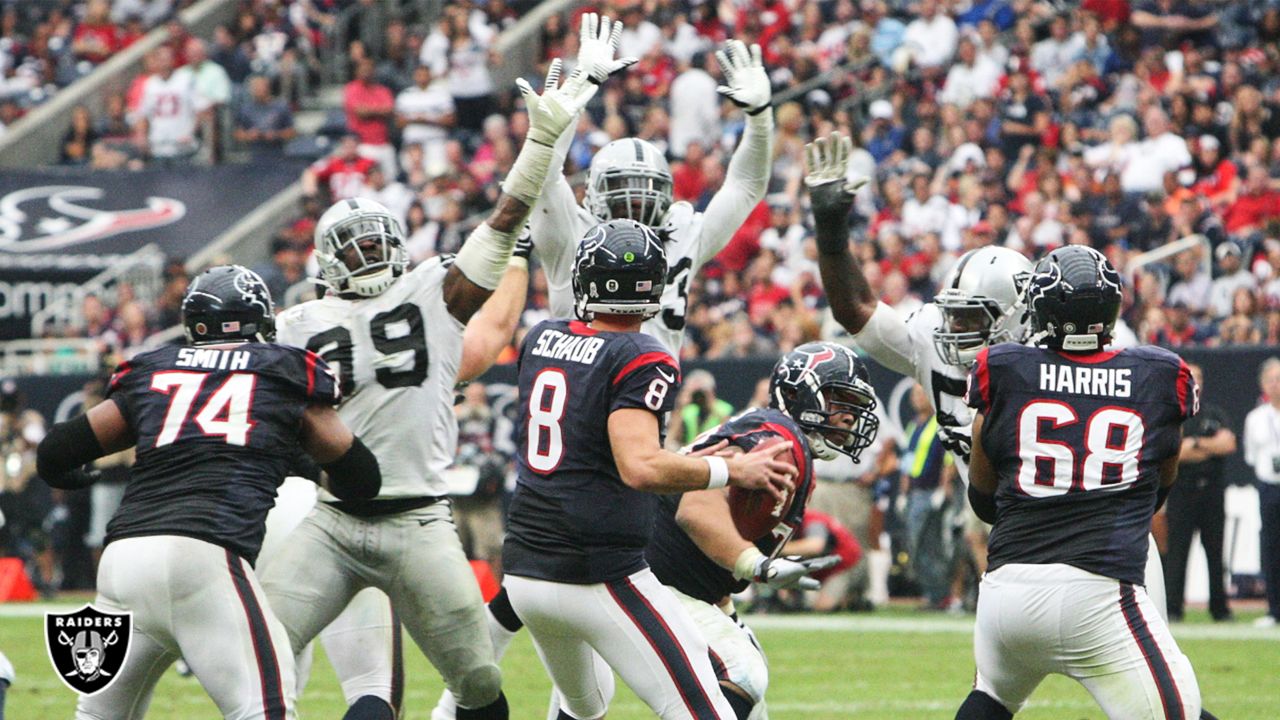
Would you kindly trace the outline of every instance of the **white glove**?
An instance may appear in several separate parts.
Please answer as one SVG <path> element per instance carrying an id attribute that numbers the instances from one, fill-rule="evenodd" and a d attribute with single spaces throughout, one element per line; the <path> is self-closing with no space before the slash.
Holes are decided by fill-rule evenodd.
<path id="1" fill-rule="evenodd" d="M 868 177 L 856 177 L 850 180 L 847 174 L 849 157 L 852 152 L 852 141 L 835 130 L 828 138 L 819 138 L 805 145 L 805 160 L 808 171 L 804 178 L 805 185 L 811 190 L 833 183 L 844 181 L 840 189 L 852 196 L 869 182 Z"/>
<path id="2" fill-rule="evenodd" d="M 598 85 L 588 81 L 580 69 L 573 72 L 563 84 L 559 85 L 562 64 L 559 58 L 551 62 L 541 95 L 536 94 L 527 81 L 522 78 L 516 79 L 516 84 L 524 99 L 528 112 L 530 125 L 525 138 L 551 148 L 561 133 L 573 122 L 578 114 L 598 89 Z"/>
<path id="3" fill-rule="evenodd" d="M 737 578 L 767 585 L 772 588 L 779 589 L 798 588 L 802 590 L 818 590 L 821 586 L 820 581 L 809 576 L 814 573 L 836 566 L 841 560 L 838 556 L 832 555 L 803 559 L 798 556 L 779 557 L 771 560 L 757 549 L 753 547 L 741 553 L 735 565 L 734 574 Z"/>
<path id="4" fill-rule="evenodd" d="M 577 67 L 585 73 L 589 81 L 597 85 L 601 84 L 610 76 L 636 63 L 639 59 L 632 57 L 613 59 L 619 46 L 622 27 L 621 21 L 611 23 L 610 17 L 588 13 L 583 16 L 580 28 L 580 46 L 577 57 Z"/>
<path id="5" fill-rule="evenodd" d="M 749 53 L 745 44 L 738 40 L 730 40 L 725 48 L 716 52 L 716 57 L 727 84 L 716 87 L 718 92 L 726 97 L 749 114 L 755 115 L 769 107 L 772 93 L 771 84 L 763 66 L 761 49 L 758 44 L 752 44 Z"/>

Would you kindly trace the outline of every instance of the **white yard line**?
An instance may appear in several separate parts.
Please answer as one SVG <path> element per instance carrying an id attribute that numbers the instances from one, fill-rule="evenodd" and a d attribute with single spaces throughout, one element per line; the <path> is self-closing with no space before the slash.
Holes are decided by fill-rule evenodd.
<path id="1" fill-rule="evenodd" d="M 875 614 L 857 615 L 747 615 L 743 618 L 750 627 L 761 631 L 784 630 L 807 632 L 874 632 L 942 634 L 972 634 L 974 625 L 973 617 L 923 617 L 917 618 L 880 616 Z M 1248 641 L 1280 642 L 1280 629 L 1257 629 L 1244 622 L 1237 624 L 1175 624 L 1172 629 L 1175 637 L 1201 640 Z M 80 608 L 84 602 L 72 603 L 0 603 L 0 618 L 42 618 L 45 612 L 67 612 Z"/>

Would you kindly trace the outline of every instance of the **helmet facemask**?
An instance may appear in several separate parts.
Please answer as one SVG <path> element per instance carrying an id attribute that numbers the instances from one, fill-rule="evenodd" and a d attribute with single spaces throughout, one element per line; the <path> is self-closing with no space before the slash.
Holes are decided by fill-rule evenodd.
<path id="1" fill-rule="evenodd" d="M 316 253 L 321 279 L 331 288 L 338 292 L 370 297 L 381 294 L 401 275 L 409 263 L 399 222 L 386 213 L 365 212 L 350 216 L 336 223 L 323 234 L 317 244 Z"/>
<path id="2" fill-rule="evenodd" d="M 1006 309 L 1001 309 L 999 302 L 991 298 L 968 295 L 961 290 L 949 288 L 942 291 L 933 299 L 942 314 L 943 324 L 934 334 L 934 345 L 941 359 L 949 364 L 968 368 L 981 350 L 989 346 L 1005 342 L 1023 342 L 1026 336 L 1027 322 L 1025 304 L 1021 298 L 1021 290 L 1025 285 L 1028 276 L 1022 274 L 1014 280 L 1019 292 L 1019 300 Z"/>
<path id="3" fill-rule="evenodd" d="M 847 455 L 855 462 L 860 462 L 860 453 L 872 444 L 878 431 L 879 419 L 875 414 L 876 400 L 873 393 L 856 385 L 837 383 L 830 383 L 823 386 L 817 394 L 821 408 L 802 411 L 797 422 L 805 429 L 810 447 L 816 457 L 825 460 L 835 459 L 837 453 Z"/>
<path id="4" fill-rule="evenodd" d="M 649 169 L 632 166 L 605 170 L 595 176 L 588 188 L 586 200 L 590 211 L 603 222 L 615 219 L 630 219 L 653 228 L 660 227 L 672 202 L 673 181 L 670 174 L 657 169 Z"/>

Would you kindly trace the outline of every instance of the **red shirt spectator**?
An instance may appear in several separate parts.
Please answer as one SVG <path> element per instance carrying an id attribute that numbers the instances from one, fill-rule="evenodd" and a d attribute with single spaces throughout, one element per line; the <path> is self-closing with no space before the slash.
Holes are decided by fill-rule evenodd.
<path id="1" fill-rule="evenodd" d="M 717 261 L 726 269 L 735 272 L 743 271 L 760 251 L 759 236 L 768 227 L 770 214 L 766 203 L 761 201 L 726 245 L 716 257 Z"/>
<path id="2" fill-rule="evenodd" d="M 304 175 L 304 185 L 311 186 L 305 189 L 310 193 L 321 184 L 327 184 L 333 201 L 355 197 L 365 192 L 367 177 L 372 168 L 376 166 L 376 161 L 359 155 L 357 138 L 352 134 L 343 138 L 339 151 L 332 156 L 320 160 L 313 164 Z"/>
<path id="3" fill-rule="evenodd" d="M 1106 32 L 1111 32 L 1118 27 L 1129 22 L 1131 11 L 1130 3 L 1126 0 L 1084 0 L 1081 6 L 1082 11 L 1096 15 L 1101 21 Z"/>
<path id="4" fill-rule="evenodd" d="M 103 62 L 120 49 L 122 45 L 116 26 L 108 22 L 97 24 L 90 24 L 87 19 L 84 23 L 78 25 L 73 35 L 72 44 L 78 57 L 96 64 Z"/>
<path id="5" fill-rule="evenodd" d="M 1270 189 L 1267 170 L 1259 165 L 1250 169 L 1244 190 L 1235 201 L 1229 206 L 1224 214 L 1224 223 L 1226 231 L 1232 235 L 1260 228 L 1271 218 L 1280 218 L 1280 192 Z"/>
<path id="6" fill-rule="evenodd" d="M 691 144 L 685 161 L 676 164 L 672 171 L 673 185 L 673 196 L 678 201 L 695 201 L 702 195 L 706 188 L 706 178 L 701 169 L 701 159 L 703 152 L 700 145 Z"/>
<path id="7" fill-rule="evenodd" d="M 356 78 L 346 85 L 344 91 L 344 105 L 348 130 L 357 136 L 361 144 L 372 145 L 386 145 L 389 141 L 388 118 L 394 113 L 394 97 L 389 89 L 373 80 L 374 66 L 371 60 L 363 59 L 357 65 Z"/>
<path id="8" fill-rule="evenodd" d="M 861 557 L 861 547 L 853 533 L 830 515 L 811 509 L 805 509 L 801 527 L 796 539 L 820 538 L 826 541 L 822 555 L 833 554 L 840 557 L 840 562 L 834 567 L 814 573 L 811 576 L 820 581 L 853 567 Z"/>

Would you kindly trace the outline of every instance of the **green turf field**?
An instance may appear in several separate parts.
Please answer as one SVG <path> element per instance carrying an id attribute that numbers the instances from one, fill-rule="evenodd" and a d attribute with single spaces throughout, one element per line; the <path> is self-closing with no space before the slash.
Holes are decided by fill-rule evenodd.
<path id="1" fill-rule="evenodd" d="M 869 615 L 756 617 L 752 621 L 771 661 L 770 716 L 773 720 L 854 718 L 949 720 L 969 689 L 972 676 L 971 621 L 893 609 Z M 1273 720 L 1280 717 L 1280 630 L 1254 630 L 1244 619 L 1232 625 L 1212 625 L 1196 614 L 1174 630 L 1180 645 L 1193 661 L 1207 706 L 1223 720 Z M 18 668 L 18 683 L 10 690 L 6 720 L 51 720 L 71 717 L 75 696 L 52 674 L 41 634 L 41 607 L 0 606 L 0 646 Z M 514 719 L 542 720 L 549 684 L 524 634 L 516 640 L 503 666 Z M 1084 691 L 1065 678 L 1052 677 L 1039 688 L 1020 720 L 1071 720 L 1103 717 Z M 217 718 L 217 711 L 195 680 L 168 673 L 159 685 L 149 718 Z M 432 669 L 406 638 L 408 655 L 405 719 L 426 720 L 442 685 Z M 338 719 L 346 709 L 328 662 L 318 656 L 310 684 L 298 705 L 301 717 Z M 621 687 L 609 719 L 627 720 L 652 717 L 629 691 Z"/>

